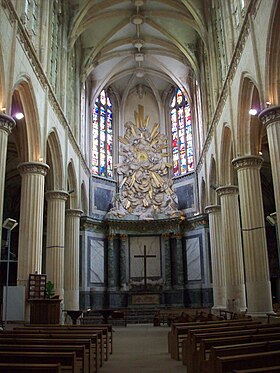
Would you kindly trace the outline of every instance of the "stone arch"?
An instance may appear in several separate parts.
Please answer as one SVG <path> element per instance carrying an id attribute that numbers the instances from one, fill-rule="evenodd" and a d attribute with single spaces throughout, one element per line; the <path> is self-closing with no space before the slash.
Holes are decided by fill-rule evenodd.
<path id="1" fill-rule="evenodd" d="M 22 111 L 25 117 L 17 122 L 17 125 L 13 131 L 13 137 L 19 154 L 20 162 L 43 161 L 43 153 L 41 147 L 41 137 L 38 111 L 32 86 L 28 78 L 24 77 L 15 85 L 13 92 L 11 113 L 13 117 L 17 111 Z"/>
<path id="2" fill-rule="evenodd" d="M 220 180 L 221 186 L 227 185 L 234 184 L 234 180 L 232 163 L 231 162 L 233 158 L 233 157 L 232 134 L 230 126 L 226 123 L 225 123 L 222 131 L 222 135 L 220 157 Z"/>
<path id="3" fill-rule="evenodd" d="M 83 211 L 83 215 L 87 215 L 89 214 L 88 203 L 88 198 L 86 188 L 84 180 L 81 185 L 81 207 Z"/>
<path id="4" fill-rule="evenodd" d="M 64 179 L 63 162 L 63 158 L 62 154 L 61 147 L 56 129 L 52 129 L 48 136 L 47 143 L 46 157 L 47 163 L 50 167 L 49 171 L 46 177 L 46 190 L 64 190 Z"/>
<path id="5" fill-rule="evenodd" d="M 217 195 L 216 190 L 218 186 L 217 183 L 217 179 L 216 162 L 214 157 L 212 154 L 210 164 L 209 181 L 209 185 L 210 189 L 209 190 L 209 203 L 212 204 L 216 204 Z"/>
<path id="6" fill-rule="evenodd" d="M 275 0 L 269 24 L 271 25 L 268 35 L 267 47 L 266 54 L 267 58 L 266 63 L 266 89 L 267 95 L 266 99 L 273 105 L 279 105 L 280 101 L 280 87 L 279 83 L 280 77 L 280 35 L 279 31 L 280 9 L 280 3 Z"/>
<path id="7" fill-rule="evenodd" d="M 244 76 L 241 82 L 238 108 L 237 129 L 237 142 L 236 140 L 237 147 L 236 152 L 237 152 L 236 156 L 249 155 L 257 155 L 260 150 L 260 145 L 262 134 L 263 128 L 257 116 L 249 114 L 249 109 L 255 109 L 257 113 L 260 112 L 260 97 L 259 92 L 256 85 L 250 77 Z"/>
<path id="8" fill-rule="evenodd" d="M 79 208 L 79 204 L 77 182 L 77 178 L 76 174 L 73 160 L 71 159 L 68 165 L 67 170 L 67 176 L 68 174 L 67 181 L 67 185 L 69 196 L 68 200 L 67 201 L 67 208 L 70 209 L 75 209 Z"/>

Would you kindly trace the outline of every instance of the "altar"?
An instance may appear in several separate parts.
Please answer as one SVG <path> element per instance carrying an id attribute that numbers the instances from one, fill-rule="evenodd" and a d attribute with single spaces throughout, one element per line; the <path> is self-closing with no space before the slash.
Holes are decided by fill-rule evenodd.
<path id="1" fill-rule="evenodd" d="M 159 293 L 131 293 L 130 296 L 130 305 L 133 306 L 152 305 L 160 305 L 161 303 L 161 294 Z"/>

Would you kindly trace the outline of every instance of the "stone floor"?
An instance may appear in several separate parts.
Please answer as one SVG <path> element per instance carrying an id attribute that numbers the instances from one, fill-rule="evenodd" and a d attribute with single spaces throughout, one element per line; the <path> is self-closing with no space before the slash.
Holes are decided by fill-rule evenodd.
<path id="1" fill-rule="evenodd" d="M 167 335 L 170 328 L 166 326 L 155 327 L 151 324 L 131 324 L 126 327 L 114 327 L 113 342 L 113 346 L 114 350 L 108 361 L 104 365 L 101 369 L 100 373 L 186 373 L 186 367 L 182 365 L 182 362 L 173 360 L 170 357 L 167 351 Z"/>

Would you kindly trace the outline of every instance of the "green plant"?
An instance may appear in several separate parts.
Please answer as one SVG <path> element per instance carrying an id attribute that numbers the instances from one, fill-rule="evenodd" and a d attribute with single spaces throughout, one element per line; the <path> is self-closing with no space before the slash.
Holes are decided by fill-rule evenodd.
<path id="1" fill-rule="evenodd" d="M 54 288 L 54 284 L 50 281 L 49 280 L 46 284 L 45 293 L 46 298 L 53 298 L 55 295 Z"/>

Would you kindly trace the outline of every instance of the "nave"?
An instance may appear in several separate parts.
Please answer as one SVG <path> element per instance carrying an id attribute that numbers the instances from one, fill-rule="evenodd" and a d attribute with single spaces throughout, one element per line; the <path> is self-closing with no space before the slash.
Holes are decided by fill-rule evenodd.
<path id="1" fill-rule="evenodd" d="M 167 349 L 167 336 L 170 328 L 166 326 L 159 327 L 155 327 L 151 324 L 128 324 L 127 327 L 114 327 L 114 353 L 111 355 L 109 360 L 102 369 L 102 373 L 122 373 L 126 372 L 133 373 L 186 373 L 186 367 L 182 365 L 182 362 L 171 359 Z"/>

